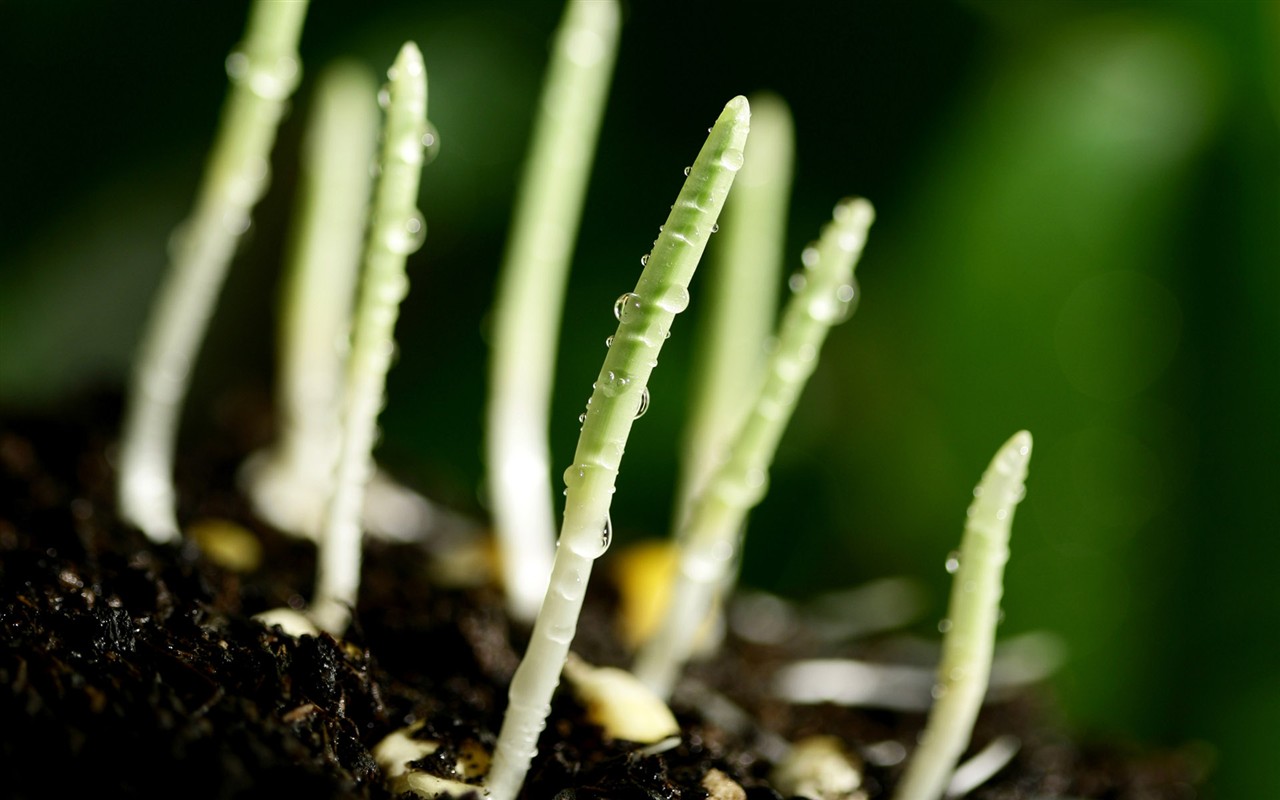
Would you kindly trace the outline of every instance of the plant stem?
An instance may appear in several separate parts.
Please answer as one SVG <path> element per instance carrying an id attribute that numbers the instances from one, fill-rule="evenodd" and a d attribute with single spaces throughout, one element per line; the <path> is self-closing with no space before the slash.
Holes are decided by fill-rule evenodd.
<path id="1" fill-rule="evenodd" d="M 487 470 L 509 612 L 514 619 L 528 623 L 534 618 L 545 592 L 554 550 L 554 514 L 552 508 L 548 422 L 559 324 L 572 245 L 575 240 L 616 51 L 620 12 L 616 0 L 569 0 L 556 36 L 530 150 L 520 185 L 510 238 L 500 274 L 495 305 L 486 444 Z"/>
<path id="2" fill-rule="evenodd" d="M 250 212 L 268 184 L 269 156 L 288 99 L 299 80 L 298 42 L 308 5 L 307 0 L 256 0 L 251 9 L 244 40 L 227 59 L 227 70 L 232 85 L 191 217 L 174 234 L 171 265 L 163 280 L 144 333 L 128 395 L 120 457 L 119 507 L 124 520 L 142 529 L 155 542 L 169 542 L 179 538 L 172 471 L 176 432 L 193 365 L 236 244 L 250 224 Z"/>
<path id="3" fill-rule="evenodd" d="M 375 153 L 379 121 L 375 80 L 366 68 L 351 61 L 325 68 L 316 83 L 314 110 L 308 123 L 299 188 L 299 208 L 287 258 L 288 272 L 283 293 L 277 397 L 280 432 L 275 446 L 250 458 L 241 476 L 258 515 L 283 531 L 318 539 L 341 439 L 340 419 L 345 361 L 371 189 L 370 165 Z"/>
<path id="4" fill-rule="evenodd" d="M 404 44 L 388 74 L 387 113 L 379 165 L 381 170 L 373 203 L 347 377 L 342 423 L 342 439 L 334 488 L 320 541 L 316 594 L 312 606 L 312 618 L 320 628 L 336 636 L 344 631 L 357 599 L 362 552 L 360 518 L 366 485 L 374 470 L 372 450 L 376 434 L 376 420 L 383 403 L 386 377 L 395 351 L 394 330 L 400 303 L 408 291 L 405 258 L 420 247 L 425 236 L 425 224 L 416 207 L 427 129 L 427 83 L 422 56 L 414 42 Z"/>
<path id="5" fill-rule="evenodd" d="M 744 162 L 722 216 L 722 232 L 712 250 L 712 263 L 702 279 L 706 285 L 691 374 L 695 379 L 681 457 L 673 530 L 681 531 L 692 502 L 719 463 L 746 410 L 741 399 L 754 388 L 765 357 L 765 345 L 777 315 L 778 291 L 783 264 L 794 146 L 792 119 L 785 102 L 774 94 L 752 95 L 752 131 Z"/>
<path id="6" fill-rule="evenodd" d="M 781 321 L 778 338 L 755 399 L 722 463 L 693 503 L 688 521 L 678 535 L 679 551 L 677 571 L 669 605 L 659 629 L 642 647 L 636 659 L 635 674 L 662 697 L 669 697 L 677 676 L 692 652 L 698 630 L 707 618 L 736 558 L 746 515 L 765 495 L 768 469 L 804 386 L 816 366 L 818 353 L 830 327 L 848 317 L 856 291 L 852 274 L 874 215 L 872 206 L 865 199 L 844 200 L 836 206 L 833 222 L 826 225 L 816 250 L 805 251 L 806 269 L 793 284 L 794 292 Z"/>
<path id="7" fill-rule="evenodd" d="M 487 786 L 492 800 L 513 800 L 522 785 L 550 709 L 550 702 L 572 641 L 593 562 L 608 548 L 610 534 L 609 511 L 621 457 L 635 417 L 647 397 L 647 383 L 675 315 L 687 307 L 690 282 L 741 162 L 751 117 L 746 99 L 738 96 L 726 105 L 703 146 L 648 258 L 634 292 L 621 295 L 614 309 L 620 323 L 595 384 L 572 465 L 565 471 L 566 509 L 547 594 L 534 625 L 529 647 L 514 676 Z"/>
<path id="8" fill-rule="evenodd" d="M 942 797 L 957 764 L 972 735 L 973 726 L 988 686 L 1002 591 L 1003 570 L 1009 555 L 1008 543 L 1014 512 L 1025 492 L 1024 486 L 1032 444 L 1031 434 L 1022 430 L 1006 442 L 995 456 L 976 489 L 958 555 L 948 559 L 948 571 L 955 572 L 944 639 L 942 657 L 933 694 L 936 699 L 917 747 L 894 794 L 895 800 L 935 800 Z"/>

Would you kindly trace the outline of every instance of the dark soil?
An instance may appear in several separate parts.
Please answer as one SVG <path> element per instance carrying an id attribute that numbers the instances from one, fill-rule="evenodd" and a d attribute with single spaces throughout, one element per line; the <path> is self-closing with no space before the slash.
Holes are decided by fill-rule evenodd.
<path id="1" fill-rule="evenodd" d="M 424 764 L 447 776 L 455 750 L 475 740 L 491 748 L 526 631 L 510 626 L 494 588 L 441 589 L 428 580 L 435 545 L 369 544 L 356 625 L 345 642 L 327 636 L 292 638 L 249 619 L 253 613 L 309 598 L 314 551 L 255 522 L 231 488 L 231 473 L 253 435 L 222 437 L 197 460 L 179 463 L 183 520 L 217 517 L 257 533 L 266 553 L 259 570 L 239 575 L 210 564 L 192 545 L 159 548 L 115 520 L 109 451 L 118 413 L 111 402 L 96 402 L 79 417 L 0 423 L 0 794 L 7 797 L 389 797 L 370 749 L 388 733 L 416 720 L 425 722 L 421 735 L 446 745 Z M 854 753 L 871 754 L 873 745 L 896 742 L 909 749 L 924 720 L 921 715 L 829 707 L 794 708 L 763 695 L 770 670 L 799 653 L 748 645 L 730 638 L 723 656 L 693 673 L 709 690 L 684 693 L 673 705 L 683 727 L 679 746 L 651 755 L 633 743 L 608 740 L 562 689 L 522 796 L 531 800 L 699 800 L 707 795 L 701 780 L 713 768 L 744 786 L 748 800 L 780 800 L 768 782 L 770 742 L 818 733 L 838 735 Z M 970 797 L 989 800 L 1071 797 L 1177 800 L 1196 797 L 1201 766 L 1180 753 L 1132 753 L 1113 747 L 1085 748 L 1065 737 L 1042 700 L 1030 695 L 987 707 L 974 736 L 975 747 L 1002 733 L 1017 735 L 1022 747 L 1013 761 Z M 604 569 L 598 572 L 574 649 L 594 664 L 625 663 L 609 619 L 613 602 Z M 863 787 L 870 799 L 887 796 L 902 765 L 868 757 Z M 747 713 L 732 725 L 699 707 L 718 692 Z"/>

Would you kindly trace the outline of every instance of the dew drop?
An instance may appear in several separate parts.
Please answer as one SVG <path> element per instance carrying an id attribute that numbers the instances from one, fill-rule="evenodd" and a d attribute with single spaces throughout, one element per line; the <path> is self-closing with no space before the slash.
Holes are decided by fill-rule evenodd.
<path id="1" fill-rule="evenodd" d="M 402 225 L 390 227 L 383 235 L 383 242 L 385 247 L 392 252 L 401 255 L 409 255 L 420 249 L 426 239 L 426 227 L 424 219 L 419 212 L 415 211 Z"/>
<path id="2" fill-rule="evenodd" d="M 420 140 L 412 136 L 401 139 L 395 146 L 394 150 L 396 157 L 404 163 L 413 166 L 420 165 L 424 159 L 424 152 Z"/>
<path id="3" fill-rule="evenodd" d="M 816 321 L 831 324 L 839 321 L 842 311 L 841 306 L 833 295 L 823 293 L 813 298 L 809 303 L 807 309 L 808 315 Z"/>
<path id="4" fill-rule="evenodd" d="M 947 693 L 947 687 L 943 684 L 934 684 L 931 689 L 931 696 L 934 700 L 938 700 L 944 697 Z"/>
<path id="5" fill-rule="evenodd" d="M 716 223 L 712 225 L 711 229 L 711 233 L 713 234 L 718 233 L 719 229 L 719 227 L 718 223 Z"/>
<path id="6" fill-rule="evenodd" d="M 580 424 L 585 424 L 587 417 L 587 413 L 584 411 L 579 415 L 578 420 Z"/>
<path id="7" fill-rule="evenodd" d="M 402 301 L 407 294 L 409 286 L 407 277 L 399 273 L 390 276 L 379 282 L 377 293 L 378 300 L 387 305 L 395 305 Z"/>
<path id="8" fill-rule="evenodd" d="M 423 161 L 424 165 L 429 164 L 438 156 L 440 149 L 440 137 L 438 131 L 434 125 L 428 120 L 425 124 L 425 128 L 420 140 L 424 151 L 424 157 Z"/>
<path id="9" fill-rule="evenodd" d="M 690 296 L 687 288 L 680 285 L 675 285 L 656 299 L 656 304 L 665 311 L 675 314 L 682 312 L 689 306 Z"/>
<path id="10" fill-rule="evenodd" d="M 735 149 L 725 150 L 720 159 L 720 165 L 729 171 L 736 172 L 742 167 L 744 160 L 743 151 Z"/>
<path id="11" fill-rule="evenodd" d="M 384 110 L 388 108 L 390 104 L 390 92 L 389 88 L 384 86 L 385 87 L 380 88 L 377 94 L 377 101 L 379 106 Z"/>
<path id="12" fill-rule="evenodd" d="M 226 211 L 222 216 L 222 224 L 227 233 L 236 236 L 243 234 L 251 227 L 251 219 L 248 213 L 241 209 L 232 208 Z"/>
<path id="13" fill-rule="evenodd" d="M 640 397 L 637 409 L 633 418 L 638 419 L 646 413 L 649 407 L 650 401 L 650 395 L 647 385 L 643 390 Z"/>
<path id="14" fill-rule="evenodd" d="M 585 468 L 580 465 L 572 465 L 566 469 L 563 475 L 563 479 L 567 489 L 576 488 L 581 485 L 586 473 Z"/>
<path id="15" fill-rule="evenodd" d="M 640 307 L 640 300 L 639 296 L 631 292 L 622 294 L 615 302 L 614 311 L 615 318 L 621 322 L 625 323 L 632 319 Z"/>
<path id="16" fill-rule="evenodd" d="M 686 177 L 690 175 L 691 173 L 691 168 L 692 167 L 688 166 L 684 168 L 683 173 Z"/>
<path id="17" fill-rule="evenodd" d="M 938 622 L 937 628 L 940 633 L 946 634 L 952 629 L 953 625 L 952 620 L 945 618 Z"/>
<path id="18" fill-rule="evenodd" d="M 601 390 L 602 394 L 607 397 L 614 397 L 625 391 L 631 382 L 631 376 L 613 371 L 609 371 L 606 375 Z"/>
<path id="19" fill-rule="evenodd" d="M 249 59 L 247 55 L 240 51 L 234 51 L 227 56 L 225 63 L 225 69 L 227 74 L 230 79 L 237 82 L 247 74 L 249 67 Z"/>
<path id="20" fill-rule="evenodd" d="M 615 338 L 612 334 L 606 338 L 605 342 L 606 348 L 611 348 Z"/>
<path id="21" fill-rule="evenodd" d="M 649 254 L 646 254 L 641 257 L 640 262 L 642 266 L 646 266 L 648 262 L 649 258 Z"/>
<path id="22" fill-rule="evenodd" d="M 950 574 L 955 574 L 960 569 L 960 553 L 957 551 L 953 551 L 947 555 L 945 563 L 945 569 Z"/>
<path id="23" fill-rule="evenodd" d="M 802 273 L 793 273 L 788 279 L 788 286 L 793 293 L 797 293 L 801 291 L 805 288 L 807 281 L 806 276 Z"/>
<path id="24" fill-rule="evenodd" d="M 604 525 L 602 529 L 601 542 L 601 555 L 610 547 L 613 533 L 611 518 L 607 513 Z"/>
<path id="25" fill-rule="evenodd" d="M 811 244 L 804 249 L 801 254 L 801 259 L 802 265 L 806 268 L 812 268 L 817 265 L 819 258 L 819 250 Z"/>

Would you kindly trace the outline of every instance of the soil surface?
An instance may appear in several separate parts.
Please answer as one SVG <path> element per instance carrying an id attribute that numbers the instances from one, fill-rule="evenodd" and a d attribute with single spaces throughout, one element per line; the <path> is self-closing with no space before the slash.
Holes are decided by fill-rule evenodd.
<path id="1" fill-rule="evenodd" d="M 97 796 L 380 798 L 392 795 L 371 751 L 391 731 L 420 722 L 418 737 L 442 743 L 439 752 L 422 760 L 422 768 L 450 777 L 457 753 L 493 743 L 526 631 L 509 623 L 492 585 L 444 589 L 431 579 L 444 555 L 439 540 L 412 545 L 368 544 L 357 620 L 344 642 L 328 636 L 294 638 L 250 619 L 258 611 L 302 603 L 311 593 L 314 548 L 258 523 L 232 488 L 234 467 L 261 432 L 221 436 L 196 459 L 179 462 L 183 522 L 217 519 L 255 534 L 263 550 L 260 567 L 238 572 L 220 567 L 189 542 L 180 547 L 157 546 L 116 521 L 110 453 L 118 411 L 113 401 L 94 401 L 86 412 L 0 423 L 0 795 L 15 798 Z M 532 800 L 702 800 L 711 790 L 723 800 L 780 800 L 769 778 L 779 743 L 817 734 L 836 735 L 863 769 L 861 798 L 888 797 L 924 720 L 922 714 L 782 703 L 765 692 L 774 669 L 805 652 L 802 632 L 783 647 L 752 645 L 730 636 L 721 657 L 696 667 L 672 706 L 682 727 L 679 739 L 655 748 L 609 739 L 562 686 L 522 797 Z M 1000 734 L 1021 743 L 1013 760 L 969 796 L 981 800 L 1088 797 L 1133 800 L 1182 800 L 1197 797 L 1202 765 L 1185 754 L 1082 746 L 1067 738 L 1040 694 L 1027 693 L 985 708 L 974 737 L 975 752 Z M 574 650 L 592 664 L 624 665 L 626 651 L 613 634 L 614 592 L 602 568 L 592 586 Z M 721 772 L 740 787 L 713 783 Z"/>

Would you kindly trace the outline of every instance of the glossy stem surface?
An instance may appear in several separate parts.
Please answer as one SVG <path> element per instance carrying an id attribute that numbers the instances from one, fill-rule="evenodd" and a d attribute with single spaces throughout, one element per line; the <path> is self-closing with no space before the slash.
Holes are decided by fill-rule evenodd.
<path id="1" fill-rule="evenodd" d="M 231 85 L 192 214 L 172 235 L 170 264 L 159 288 L 141 340 L 127 397 L 120 455 L 119 510 L 125 521 L 140 528 L 154 542 L 173 542 L 180 536 L 176 515 L 173 463 L 178 423 L 196 357 L 237 243 L 250 224 L 250 212 L 268 185 L 269 161 L 279 122 L 300 76 L 297 48 L 308 4 L 305 0 L 256 0 L 251 8 L 245 38 L 225 62 Z"/>
<path id="2" fill-rule="evenodd" d="M 547 594 L 535 622 L 530 643 L 510 685 L 508 703 L 486 787 L 492 800 L 513 800 L 519 791 L 534 755 L 575 631 L 593 562 L 607 550 L 610 534 L 609 510 L 623 451 L 633 423 L 647 397 L 647 384 L 675 315 L 688 306 L 688 287 L 742 160 L 751 115 L 745 97 L 731 99 L 712 128 L 659 235 L 634 291 L 620 296 L 614 311 L 620 323 L 589 400 L 573 464 L 565 471 L 566 509 Z"/>

